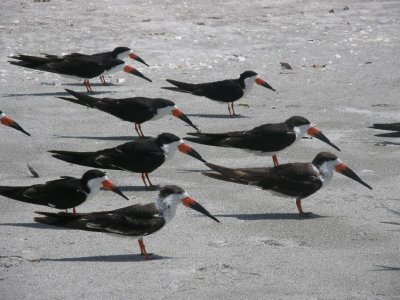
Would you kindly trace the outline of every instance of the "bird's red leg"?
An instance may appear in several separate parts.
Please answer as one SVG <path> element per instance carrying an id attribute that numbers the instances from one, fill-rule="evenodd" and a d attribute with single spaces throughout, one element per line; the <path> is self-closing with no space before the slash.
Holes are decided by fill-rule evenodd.
<path id="1" fill-rule="evenodd" d="M 148 173 L 144 173 L 147 179 L 149 184 L 150 184 L 150 187 L 154 187 L 154 186 L 151 182 L 149 178 L 149 177 Z"/>
<path id="2" fill-rule="evenodd" d="M 146 250 L 145 247 L 143 240 L 144 239 L 138 239 L 138 242 L 140 247 L 141 255 L 143 255 L 144 256 L 146 260 L 149 260 L 150 259 L 149 255 L 148 255 Z"/>
<path id="3" fill-rule="evenodd" d="M 93 92 L 93 91 L 90 84 L 89 80 L 87 80 L 87 84 L 89 88 L 89 91 L 92 92 Z"/>
<path id="4" fill-rule="evenodd" d="M 87 89 L 87 92 L 93 92 L 89 82 L 89 80 L 84 80 L 84 84 Z"/>
<path id="5" fill-rule="evenodd" d="M 273 162 L 275 167 L 279 165 L 278 160 L 276 155 L 274 155 L 276 154 L 272 155 Z"/>
<path id="6" fill-rule="evenodd" d="M 137 133 L 140 138 L 141 136 L 141 135 L 138 129 L 138 124 L 135 123 L 135 130 Z"/>
<path id="7" fill-rule="evenodd" d="M 76 214 L 76 208 L 74 206 L 72 209 L 73 214 Z"/>
<path id="8" fill-rule="evenodd" d="M 148 189 L 148 186 L 145 179 L 145 173 L 141 173 L 141 177 L 143 182 L 144 182 L 146 189 Z"/>
<path id="9" fill-rule="evenodd" d="M 87 80 L 84 80 L 83 83 L 87 90 L 88 93 L 89 91 L 89 89 L 87 85 Z"/>
<path id="10" fill-rule="evenodd" d="M 141 126 L 141 124 L 138 124 L 139 130 L 141 134 L 141 138 L 144 138 L 145 136 L 142 131 Z"/>
<path id="11" fill-rule="evenodd" d="M 231 115 L 235 116 L 236 115 L 234 109 L 234 104 L 232 101 L 231 104 L 233 114 Z"/>
<path id="12" fill-rule="evenodd" d="M 305 213 L 302 208 L 301 201 L 301 199 L 299 198 L 297 199 L 296 200 L 296 205 L 298 209 L 300 216 L 301 217 L 308 217 L 311 213 L 309 212 Z"/>
<path id="13" fill-rule="evenodd" d="M 100 79 L 103 85 L 107 85 L 107 84 L 103 75 L 102 76 L 101 74 Z"/>
<path id="14" fill-rule="evenodd" d="M 228 102 L 228 111 L 230 116 L 232 116 L 230 105 Z"/>

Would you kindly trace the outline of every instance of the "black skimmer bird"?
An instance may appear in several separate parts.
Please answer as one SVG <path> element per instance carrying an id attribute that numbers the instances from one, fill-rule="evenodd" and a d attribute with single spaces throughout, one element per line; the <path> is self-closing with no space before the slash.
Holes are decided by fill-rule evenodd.
<path id="1" fill-rule="evenodd" d="M 176 87 L 162 87 L 164 89 L 192 94 L 198 96 L 203 96 L 209 99 L 220 102 L 228 103 L 228 107 L 229 115 L 234 116 L 235 114 L 233 102 L 239 100 L 249 92 L 253 87 L 255 83 L 275 91 L 267 82 L 260 78 L 259 78 L 257 73 L 253 71 L 244 71 L 238 79 L 230 79 L 214 82 L 196 84 L 186 83 L 168 79 L 166 80 Z"/>
<path id="2" fill-rule="evenodd" d="M 45 217 L 35 217 L 34 220 L 40 223 L 74 229 L 99 232 L 103 232 L 137 239 L 140 247 L 141 254 L 147 259 L 149 259 L 143 240 L 143 237 L 151 234 L 159 230 L 172 220 L 176 213 L 177 207 L 180 203 L 201 213 L 219 223 L 219 220 L 213 216 L 202 206 L 192 198 L 180 187 L 174 185 L 165 186 L 160 190 L 159 195 L 155 202 L 143 205 L 138 204 L 111 211 L 75 214 L 65 213 L 60 213 L 36 212 Z"/>
<path id="3" fill-rule="evenodd" d="M 147 66 L 149 66 L 146 62 L 131 50 L 130 48 L 126 47 L 117 47 L 112 51 L 97 53 L 89 55 L 89 56 L 100 57 L 110 57 L 110 58 L 123 60 L 129 57 L 134 60 L 138 61 Z M 76 53 L 73 53 L 62 56 L 58 56 L 49 54 L 43 54 L 45 57 L 50 58 L 57 58 L 61 59 L 76 56 L 87 56 L 87 54 Z M 103 85 L 107 84 L 106 83 L 103 74 L 102 76 L 101 74 L 100 79 Z"/>
<path id="4" fill-rule="evenodd" d="M 310 213 L 304 213 L 301 204 L 301 200 L 315 193 L 322 187 L 328 183 L 333 176 L 333 171 L 338 172 L 356 181 L 370 189 L 373 189 L 348 167 L 334 154 L 327 152 L 320 152 L 311 163 L 293 163 L 283 164 L 274 167 L 258 168 L 243 168 L 233 169 L 209 163 L 204 163 L 210 168 L 218 173 L 203 172 L 203 174 L 212 178 L 237 183 L 255 185 L 260 187 L 265 190 L 269 190 L 281 196 L 296 197 L 296 203 L 300 216 L 306 216 Z"/>
<path id="5" fill-rule="evenodd" d="M 222 147 L 238 148 L 244 150 L 257 152 L 271 155 L 275 166 L 279 165 L 276 153 L 283 150 L 303 138 L 307 134 L 320 140 L 326 143 L 339 151 L 341 150 L 336 146 L 318 129 L 309 122 L 306 118 L 298 116 L 293 116 L 282 123 L 270 124 L 266 124 L 259 126 L 247 131 L 237 131 L 222 133 L 187 133 L 196 137 L 184 138 L 192 142 L 208 145 Z"/>
<path id="6" fill-rule="evenodd" d="M 48 151 L 56 158 L 74 164 L 105 169 L 119 170 L 128 171 L 136 173 L 141 173 L 141 177 L 146 187 L 154 187 L 150 180 L 148 174 L 155 170 L 165 162 L 173 157 L 177 149 L 181 152 L 189 155 L 203 162 L 205 162 L 201 155 L 188 145 L 184 143 L 182 139 L 175 135 L 170 133 L 162 133 L 155 138 L 151 138 L 143 140 L 131 141 L 115 147 L 92 152 L 78 152 L 55 150 Z M 146 183 L 147 178 L 148 184 Z"/>
<path id="7" fill-rule="evenodd" d="M 4 125 L 15 129 L 22 132 L 27 135 L 30 136 L 30 134 L 23 129 L 18 123 L 14 121 L 4 113 L 1 110 L 0 113 L 0 123 Z"/>
<path id="8" fill-rule="evenodd" d="M 198 131 L 198 129 L 182 111 L 178 109 L 175 103 L 169 100 L 158 98 L 154 98 L 138 97 L 117 99 L 113 98 L 97 98 L 89 96 L 84 93 L 80 93 L 67 89 L 65 90 L 75 98 L 61 97 L 57 97 L 62 99 L 88 107 L 95 108 L 115 116 L 125 121 L 135 123 L 135 129 L 139 136 L 143 138 L 144 136 L 141 128 L 141 124 L 147 121 L 156 120 L 170 114 L 180 119 Z"/>
<path id="9" fill-rule="evenodd" d="M 24 55 L 18 55 L 9 57 L 18 60 L 16 61 L 9 61 L 11 64 L 36 70 L 54 73 L 67 77 L 70 77 L 80 79 L 84 79 L 83 83 L 87 89 L 88 92 L 93 92 L 89 82 L 89 79 L 100 76 L 122 71 L 135 75 L 151 82 L 152 81 L 130 65 L 126 65 L 123 60 L 113 58 L 105 56 L 77 55 L 69 55 L 65 57 L 39 57 Z"/>
<path id="10" fill-rule="evenodd" d="M 23 202 L 39 205 L 47 206 L 58 209 L 67 209 L 72 208 L 74 213 L 76 212 L 75 208 L 87 200 L 93 198 L 100 189 L 101 185 L 105 190 L 111 190 L 126 199 L 130 200 L 111 182 L 103 171 L 93 169 L 88 171 L 83 174 L 82 179 L 66 176 L 61 177 L 61 179 L 52 180 L 42 184 L 37 184 L 29 186 L 0 186 L 0 195 Z"/>

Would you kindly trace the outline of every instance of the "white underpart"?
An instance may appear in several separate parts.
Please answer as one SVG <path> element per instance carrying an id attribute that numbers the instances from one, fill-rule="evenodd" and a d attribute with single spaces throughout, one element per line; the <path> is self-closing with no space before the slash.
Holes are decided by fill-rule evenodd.
<path id="1" fill-rule="evenodd" d="M 108 70 L 105 70 L 102 74 L 98 75 L 100 76 L 106 75 L 118 72 L 123 71 L 125 64 L 120 64 L 116 66 L 115 66 Z"/>
<path id="2" fill-rule="evenodd" d="M 161 108 L 157 110 L 157 115 L 153 116 L 154 117 L 150 120 L 157 120 L 163 118 L 163 117 L 168 115 L 171 114 L 172 110 L 177 109 L 177 107 L 175 106 L 166 106 L 168 107 Z"/>
<path id="3" fill-rule="evenodd" d="M 319 166 L 318 170 L 320 175 L 320 179 L 322 180 L 323 185 L 325 185 L 329 183 L 333 176 L 333 171 L 334 171 L 336 166 L 342 163 L 343 162 L 339 159 L 335 159 L 337 160 L 333 160 L 325 162 L 320 166 Z"/>
<path id="4" fill-rule="evenodd" d="M 179 203 L 181 203 L 184 198 L 188 197 L 188 195 L 186 192 L 182 194 L 172 194 L 165 198 L 158 197 L 156 201 L 156 205 L 157 207 L 161 212 L 162 217 L 165 219 L 166 223 L 167 223 L 173 219 L 176 213 L 177 207 Z"/>
<path id="5" fill-rule="evenodd" d="M 246 96 L 252 89 L 254 87 L 255 81 L 256 80 L 258 76 L 257 75 L 255 76 L 249 77 L 244 79 L 245 86 L 244 91 L 244 95 L 242 96 Z"/>
<path id="6" fill-rule="evenodd" d="M 86 202 L 94 197 L 99 191 L 102 185 L 102 183 L 104 180 L 108 180 L 107 176 L 104 176 L 100 178 L 95 178 L 88 181 L 87 185 L 90 191 L 87 197 Z"/>
<path id="7" fill-rule="evenodd" d="M 167 144 L 162 145 L 162 149 L 164 153 L 166 160 L 167 161 L 171 159 L 174 155 L 179 145 L 185 143 L 181 140 L 174 142 Z"/>
<path id="8" fill-rule="evenodd" d="M 128 51 L 126 51 L 121 53 L 117 55 L 117 59 L 123 60 L 128 57 L 131 52 L 132 54 L 132 51 L 130 50 Z"/>
<path id="9" fill-rule="evenodd" d="M 0 116 L 0 120 L 4 118 L 5 117 L 7 116 L 3 113 L 1 113 Z"/>

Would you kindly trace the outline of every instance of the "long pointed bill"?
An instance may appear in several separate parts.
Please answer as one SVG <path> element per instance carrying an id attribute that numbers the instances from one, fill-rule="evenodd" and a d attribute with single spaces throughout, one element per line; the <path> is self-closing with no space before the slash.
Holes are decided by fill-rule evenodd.
<path id="1" fill-rule="evenodd" d="M 178 146 L 179 151 L 183 153 L 191 156 L 203 162 L 206 162 L 197 151 L 196 151 L 188 145 L 184 143 L 183 143 Z"/>
<path id="2" fill-rule="evenodd" d="M 217 218 L 213 216 L 203 207 L 200 204 L 190 197 L 187 197 L 182 200 L 184 206 L 188 207 L 197 211 L 201 213 L 219 223 L 221 222 L 217 219 Z"/>
<path id="3" fill-rule="evenodd" d="M 338 147 L 331 142 L 330 141 L 322 132 L 315 127 L 312 127 L 308 129 L 307 134 L 320 140 L 326 143 L 334 148 L 339 151 L 341 151 Z"/>
<path id="4" fill-rule="evenodd" d="M 112 181 L 107 179 L 107 180 L 102 181 L 103 188 L 107 190 L 110 190 L 119 195 L 127 200 L 129 200 L 129 198 L 124 195 L 121 190 L 112 183 Z"/>
<path id="5" fill-rule="evenodd" d="M 134 53 L 133 52 L 129 54 L 129 56 L 130 58 L 139 62 L 149 67 L 149 66 L 144 60 Z"/>
<path id="6" fill-rule="evenodd" d="M 134 75 L 135 75 L 144 79 L 150 82 L 152 82 L 152 80 L 148 78 L 144 75 L 134 68 L 128 65 L 125 65 L 123 71 L 124 69 L 124 72 Z"/>
<path id="7" fill-rule="evenodd" d="M 176 108 L 177 109 L 172 110 L 172 115 L 178 118 L 194 128 L 197 132 L 201 132 L 200 131 L 191 121 L 183 112 Z"/>
<path id="8" fill-rule="evenodd" d="M 256 78 L 255 82 L 260 85 L 265 87 L 274 91 L 276 91 L 273 87 L 272 89 L 272 85 L 271 87 L 267 82 L 260 78 Z"/>
<path id="9" fill-rule="evenodd" d="M 353 171 L 343 163 L 340 163 L 340 164 L 336 166 L 335 171 L 340 173 L 358 182 L 368 188 L 372 190 L 372 187 L 370 186 L 366 183 Z"/>
<path id="10" fill-rule="evenodd" d="M 22 132 L 27 135 L 30 136 L 30 134 L 23 129 L 18 123 L 14 121 L 10 118 L 6 116 L 5 116 L 1 119 L 1 123 L 6 126 L 10 127 Z"/>

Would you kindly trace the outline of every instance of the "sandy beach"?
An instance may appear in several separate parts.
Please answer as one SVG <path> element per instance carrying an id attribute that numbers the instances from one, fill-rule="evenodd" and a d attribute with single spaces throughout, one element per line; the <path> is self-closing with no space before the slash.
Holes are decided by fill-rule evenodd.
<path id="1" fill-rule="evenodd" d="M 164 228 L 144 239 L 148 251 L 153 253 L 154 260 L 144 261 L 136 240 L 92 232 L 61 229 L 34 223 L 35 211 L 56 211 L 50 208 L 31 205 L 0 197 L 0 299 L 400 299 L 400 173 L 400 138 L 376 137 L 381 131 L 369 128 L 374 123 L 400 122 L 400 1 L 327 1 L 283 0 L 248 1 L 228 0 L 215 5 L 215 1 L 103 0 L 96 1 L 54 0 L 47 2 L 3 0 L 0 5 L 0 109 L 15 120 L 33 136 L 28 136 L 1 125 L 0 185 L 27 185 L 44 182 L 65 175 L 80 177 L 88 168 L 69 164 L 51 157 L 49 150 L 92 151 L 116 146 L 137 137 L 133 124 L 122 121 L 108 114 L 61 100 L 56 96 L 66 96 L 65 88 L 85 92 L 85 87 L 79 82 L 53 74 L 21 68 L 8 63 L 8 56 L 17 53 L 36 55 L 41 53 L 64 54 L 73 52 L 92 53 L 111 50 L 118 46 L 129 46 L 151 67 L 126 59 L 128 63 L 153 80 L 152 84 L 138 77 L 120 73 L 108 78 L 114 85 L 102 86 L 98 77 L 91 80 L 96 97 L 159 97 L 173 100 L 203 132 L 221 132 L 250 129 L 261 124 L 281 122 L 294 115 L 304 116 L 317 126 L 342 152 L 337 151 L 316 139 L 304 139 L 292 148 L 279 154 L 280 163 L 310 162 L 319 151 L 333 152 L 374 189 L 369 189 L 337 173 L 328 186 L 302 201 L 304 210 L 313 212 L 310 218 L 299 218 L 294 199 L 279 197 L 255 187 L 214 180 L 202 175 L 208 168 L 199 161 L 180 153 L 150 175 L 154 184 L 178 184 L 222 222 L 219 224 L 183 206 L 179 207 L 175 219 Z M 200 97 L 161 89 L 171 79 L 189 82 L 206 82 L 238 77 L 245 70 L 254 70 L 274 88 L 276 92 L 257 86 L 234 106 L 239 117 L 229 118 L 226 106 Z M 145 191 L 139 174 L 108 170 L 107 174 L 129 198 L 129 202 L 108 191 L 101 191 L 95 199 L 77 208 L 79 212 L 111 210 L 133 204 L 154 202 L 159 191 Z M 211 147 L 190 143 L 208 162 L 231 167 L 273 166 L 271 157 L 254 155 L 237 149 Z M 142 127 L 146 136 L 155 136 L 162 132 L 170 132 L 182 137 L 194 129 L 170 116 L 157 121 L 144 123 Z M 26 167 L 27 162 L 40 174 L 40 178 L 33 178 Z M 289 63 L 293 70 L 282 69 L 280 62 Z"/>

